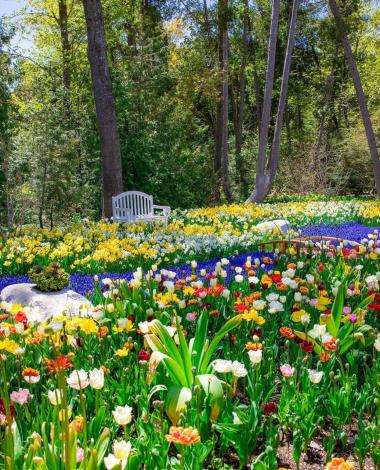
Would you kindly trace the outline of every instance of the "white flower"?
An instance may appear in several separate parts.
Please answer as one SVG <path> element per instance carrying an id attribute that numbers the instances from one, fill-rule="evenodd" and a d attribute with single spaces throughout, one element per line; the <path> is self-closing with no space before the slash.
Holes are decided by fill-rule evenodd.
<path id="1" fill-rule="evenodd" d="M 132 408 L 127 405 L 123 406 L 125 407 L 119 406 L 118 405 L 114 411 L 112 411 L 112 412 L 114 419 L 116 423 L 123 426 L 129 424 L 132 420 Z"/>
<path id="2" fill-rule="evenodd" d="M 370 276 L 369 276 L 365 279 L 367 284 L 369 288 L 375 290 L 379 290 L 379 281 L 376 275 L 372 275 Z"/>
<path id="3" fill-rule="evenodd" d="M 109 287 L 113 285 L 113 281 L 109 278 L 105 278 L 102 280 L 102 284 L 106 286 L 107 287 Z"/>
<path id="4" fill-rule="evenodd" d="M 61 404 L 62 400 L 62 395 L 60 390 L 58 389 L 54 389 L 56 390 L 49 390 L 48 393 L 48 398 L 52 405 L 56 406 Z"/>
<path id="5" fill-rule="evenodd" d="M 242 424 L 242 422 L 238 416 L 236 412 L 234 412 L 232 413 L 233 417 L 233 424 Z"/>
<path id="6" fill-rule="evenodd" d="M 266 306 L 266 302 L 263 300 L 255 300 L 252 304 L 252 308 L 255 310 L 259 311 L 263 310 Z"/>
<path id="7" fill-rule="evenodd" d="M 278 301 L 273 301 L 269 303 L 268 308 L 269 313 L 273 314 L 274 313 L 280 312 L 284 310 L 284 307 L 282 303 Z"/>
<path id="8" fill-rule="evenodd" d="M 294 278 L 295 274 L 295 270 L 290 268 L 289 269 L 283 272 L 282 273 L 282 277 L 289 278 Z"/>
<path id="9" fill-rule="evenodd" d="M 213 367 L 216 372 L 223 373 L 227 373 L 232 371 L 232 361 L 228 360 L 218 359 L 213 362 Z"/>
<path id="10" fill-rule="evenodd" d="M 242 272 L 242 267 L 235 267 L 235 271 L 237 274 L 241 274 Z"/>
<path id="11" fill-rule="evenodd" d="M 163 284 L 168 291 L 169 292 L 173 293 L 175 289 L 175 286 L 174 282 L 170 281 L 164 281 L 164 283 Z"/>
<path id="12" fill-rule="evenodd" d="M 144 322 L 139 322 L 138 326 L 141 333 L 146 334 L 150 332 L 150 330 L 151 322 L 146 321 Z"/>
<path id="13" fill-rule="evenodd" d="M 266 298 L 268 302 L 277 301 L 279 298 L 279 294 L 275 293 L 270 293 L 270 294 L 266 296 Z"/>
<path id="14" fill-rule="evenodd" d="M 317 384 L 321 382 L 324 373 L 322 372 L 324 371 L 318 371 L 309 369 L 308 372 L 310 381 L 314 384 Z"/>
<path id="15" fill-rule="evenodd" d="M 237 361 L 233 361 L 231 366 L 231 370 L 234 376 L 235 377 L 239 378 L 240 377 L 244 377 L 247 375 L 247 371 L 244 365 L 241 363 Z"/>
<path id="16" fill-rule="evenodd" d="M 252 276 L 248 277 L 248 282 L 251 284 L 256 284 L 260 282 L 259 278 L 255 276 Z"/>
<path id="17" fill-rule="evenodd" d="M 250 359 L 252 364 L 259 364 L 262 360 L 262 350 L 258 349 L 260 350 L 249 350 L 248 353 Z"/>
<path id="18" fill-rule="evenodd" d="M 228 289 L 224 289 L 222 293 L 222 296 L 227 299 L 230 297 L 230 291 Z"/>
<path id="19" fill-rule="evenodd" d="M 124 469 L 132 449 L 131 443 L 124 440 L 120 441 L 113 442 L 113 453 L 111 453 L 106 457 L 104 459 L 104 463 L 107 470 L 110 470 L 119 464 L 123 470 Z"/>
<path id="20" fill-rule="evenodd" d="M 85 370 L 81 369 L 79 370 L 75 370 L 71 373 L 67 379 L 67 384 L 72 388 L 78 390 L 86 388 L 89 384 L 89 379 L 88 374 Z"/>
<path id="21" fill-rule="evenodd" d="M 380 333 L 377 337 L 377 338 L 374 343 L 374 346 L 377 351 L 380 352 Z"/>
<path id="22" fill-rule="evenodd" d="M 312 329 L 308 331 L 309 336 L 313 338 L 321 338 L 326 332 L 326 325 L 315 324 Z"/>
<path id="23" fill-rule="evenodd" d="M 304 277 L 306 277 L 307 282 L 312 283 L 314 282 L 314 276 L 310 274 L 308 274 Z"/>
<path id="24" fill-rule="evenodd" d="M 191 267 L 192 269 L 196 269 L 197 267 L 197 261 L 193 260 L 192 262 L 191 260 Z"/>
<path id="25" fill-rule="evenodd" d="M 102 389 L 104 385 L 104 372 L 102 369 L 98 369 L 94 368 L 96 369 L 91 370 L 89 374 L 89 381 L 91 388 L 96 389 Z"/>
<path id="26" fill-rule="evenodd" d="M 235 275 L 235 280 L 238 284 L 239 283 L 243 282 L 244 278 L 244 276 L 240 274 L 236 274 L 238 275 Z"/>
<path id="27" fill-rule="evenodd" d="M 295 292 L 294 296 L 294 300 L 297 302 L 300 302 L 302 299 L 302 294 L 299 292 Z"/>

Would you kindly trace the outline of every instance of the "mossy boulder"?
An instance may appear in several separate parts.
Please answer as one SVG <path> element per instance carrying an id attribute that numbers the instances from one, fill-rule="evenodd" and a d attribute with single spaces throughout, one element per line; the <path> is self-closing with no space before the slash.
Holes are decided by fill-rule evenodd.
<path id="1" fill-rule="evenodd" d="M 54 262 L 45 267 L 39 266 L 35 266 L 30 270 L 28 274 L 31 281 L 35 284 L 37 289 L 43 292 L 54 292 L 59 291 L 63 289 L 68 286 L 69 282 L 69 274 L 61 267 L 59 263 Z"/>

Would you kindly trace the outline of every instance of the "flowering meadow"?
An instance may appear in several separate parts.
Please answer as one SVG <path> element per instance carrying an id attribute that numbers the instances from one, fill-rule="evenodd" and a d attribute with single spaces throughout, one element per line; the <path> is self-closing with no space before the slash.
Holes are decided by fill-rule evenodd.
<path id="1" fill-rule="evenodd" d="M 239 205 L 227 205 L 210 208 L 181 211 L 177 210 L 171 213 L 167 230 L 160 226 L 153 226 L 141 223 L 129 225 L 86 221 L 80 224 L 51 230 L 21 227 L 11 236 L 0 240 L 0 275 L 26 274 L 33 265 L 46 265 L 53 261 L 59 262 L 63 268 L 72 273 L 128 272 L 140 267 L 147 271 L 153 263 L 161 267 L 187 264 L 191 259 L 203 260 L 252 251 L 265 236 L 256 228 L 257 224 L 266 220 L 287 219 L 294 229 L 312 225 L 328 225 L 327 234 L 334 235 L 329 226 L 353 222 L 372 227 L 380 227 L 380 207 L 376 201 L 364 200 L 337 200 L 328 201 L 305 201 L 286 203 Z M 367 229 L 360 227 L 348 228 L 338 234 L 344 239 L 353 239 L 361 230 L 362 234 L 358 241 L 367 235 Z M 313 229 L 314 235 L 319 233 Z"/>
<path id="2" fill-rule="evenodd" d="M 187 254 L 188 264 L 174 269 L 158 268 L 156 252 L 148 269 L 139 267 L 129 274 L 95 275 L 87 296 L 92 303 L 83 306 L 79 316 L 61 315 L 43 321 L 38 308 L 2 302 L 0 317 L 0 372 L 1 382 L 0 421 L 2 468 L 9 469 L 218 469 L 246 468 L 261 469 L 380 469 L 380 330 L 380 244 L 376 230 L 355 247 L 345 244 L 308 248 L 298 253 L 291 249 L 286 253 L 237 255 L 201 262 Z M 125 256 L 119 259 L 124 228 L 105 222 L 73 228 L 74 232 L 27 232 L 4 242 L 2 255 L 11 262 L 8 269 L 26 266 L 15 259 L 17 246 L 25 247 L 16 255 L 65 260 L 78 271 L 91 250 L 96 247 L 89 266 L 124 267 Z M 156 229 L 137 226 L 127 229 L 137 248 L 148 239 L 152 250 L 160 249 L 159 237 L 183 237 L 181 241 L 211 237 L 210 226 L 217 241 L 233 232 L 237 240 L 248 237 L 249 218 L 237 206 L 175 214 L 166 234 Z M 362 214 L 361 222 L 378 223 L 376 207 L 370 203 L 346 210 Z M 285 216 L 305 224 L 304 216 L 320 209 L 291 206 Z M 178 248 L 175 242 L 168 242 L 162 261 L 172 262 Z M 339 221 L 341 216 L 326 205 L 324 222 Z M 254 210 L 279 216 L 279 205 L 271 209 L 264 206 Z M 367 228 L 348 223 L 343 231 L 363 231 Z M 218 251 L 237 247 L 218 245 Z M 252 245 L 239 247 L 242 253 Z M 134 262 L 146 255 L 135 255 Z"/>

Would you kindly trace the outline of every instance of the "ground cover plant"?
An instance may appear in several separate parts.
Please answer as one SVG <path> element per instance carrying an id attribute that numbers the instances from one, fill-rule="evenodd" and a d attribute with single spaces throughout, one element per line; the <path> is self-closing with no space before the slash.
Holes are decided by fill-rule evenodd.
<path id="1" fill-rule="evenodd" d="M 341 246 L 281 254 L 225 258 L 207 266 L 194 260 L 182 270 L 159 269 L 153 264 L 149 270 L 138 269 L 127 279 L 95 279 L 95 288 L 90 297 L 95 307 L 84 309 L 78 317 L 54 317 L 42 324 L 38 308 L 2 303 L 0 330 L 1 374 L 0 431 L 5 468 L 85 469 L 182 468 L 242 468 L 247 465 L 255 469 L 300 468 L 379 468 L 380 398 L 379 384 L 380 324 L 380 278 L 378 233 L 374 233 L 358 247 Z"/>

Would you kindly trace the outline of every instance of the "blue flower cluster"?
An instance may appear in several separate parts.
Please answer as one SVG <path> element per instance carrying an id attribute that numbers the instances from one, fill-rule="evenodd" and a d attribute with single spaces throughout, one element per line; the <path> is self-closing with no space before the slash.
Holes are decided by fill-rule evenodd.
<path id="1" fill-rule="evenodd" d="M 376 228 L 380 231 L 380 227 L 371 227 L 365 226 L 355 222 L 348 223 L 336 226 L 322 225 L 302 227 L 302 236 L 328 236 L 340 238 L 353 241 L 360 242 L 364 238 L 368 238 L 368 234 L 373 233 Z"/>
<path id="2" fill-rule="evenodd" d="M 368 234 L 373 232 L 377 227 L 370 227 L 355 223 L 348 223 L 338 226 L 329 226 L 325 225 L 311 226 L 301 228 L 303 236 L 331 236 L 359 242 L 364 238 L 368 237 Z M 95 281 L 93 275 L 77 274 L 71 274 L 70 277 L 71 288 L 82 295 L 91 295 L 94 291 L 96 282 Z M 248 256 L 252 256 L 252 260 L 266 256 L 274 256 L 259 252 L 250 252 L 252 253 L 237 254 L 228 258 L 230 262 L 227 271 L 227 281 L 234 273 L 235 267 L 241 266 L 245 263 Z M 6 286 L 17 283 L 31 282 L 26 275 L 8 275 L 6 276 L 0 276 L 0 291 Z M 105 278 L 130 280 L 133 275 L 132 271 L 123 273 L 103 273 L 98 276 L 100 281 Z M 199 262 L 196 271 L 198 275 L 203 268 L 208 273 L 212 272 L 220 258 Z M 190 264 L 181 266 L 167 268 L 168 270 L 175 271 L 181 279 L 190 275 L 193 271 Z"/>

